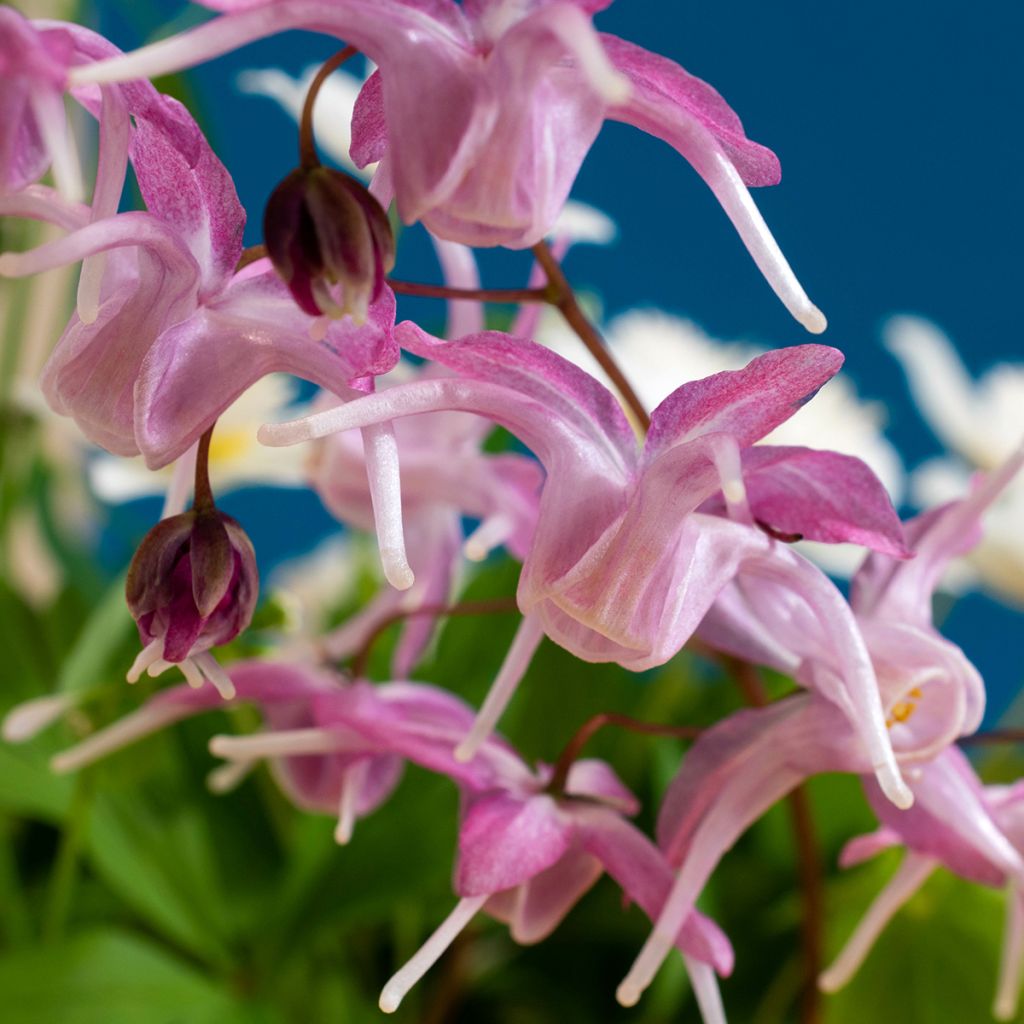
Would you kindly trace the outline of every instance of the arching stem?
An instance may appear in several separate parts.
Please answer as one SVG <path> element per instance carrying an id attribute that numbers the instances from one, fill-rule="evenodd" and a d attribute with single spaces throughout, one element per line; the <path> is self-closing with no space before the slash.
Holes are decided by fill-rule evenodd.
<path id="1" fill-rule="evenodd" d="M 564 794 L 569 773 L 573 764 L 579 757 L 586 745 L 594 735 L 606 726 L 612 726 L 647 735 L 668 736 L 691 740 L 696 739 L 703 730 L 695 726 L 673 726 L 642 721 L 620 713 L 612 712 L 605 712 L 596 715 L 586 721 L 577 731 L 565 746 L 556 763 L 552 777 L 547 789 L 554 794 Z"/>
<path id="2" fill-rule="evenodd" d="M 314 138 L 313 123 L 313 110 L 316 99 L 322 85 L 333 72 L 359 51 L 354 46 L 348 46 L 326 61 L 315 76 L 306 95 L 300 121 L 299 144 L 300 164 L 303 170 L 310 170 L 320 166 Z"/>
<path id="3" fill-rule="evenodd" d="M 362 646 L 352 659 L 350 670 L 355 679 L 364 677 L 374 645 L 382 634 L 393 625 L 408 618 L 422 615 L 435 617 L 480 615 L 506 613 L 518 611 L 514 598 L 497 598 L 490 600 L 460 602 L 452 605 L 425 605 L 412 609 L 396 611 L 380 621 L 366 638 Z"/>
<path id="4" fill-rule="evenodd" d="M 549 285 L 555 292 L 555 304 L 569 325 L 580 338 L 611 381 L 632 413 L 643 434 L 650 426 L 650 416 L 615 360 L 601 336 L 580 307 L 574 293 L 557 260 L 546 242 L 542 241 L 532 247 L 535 258 L 547 276 Z"/>

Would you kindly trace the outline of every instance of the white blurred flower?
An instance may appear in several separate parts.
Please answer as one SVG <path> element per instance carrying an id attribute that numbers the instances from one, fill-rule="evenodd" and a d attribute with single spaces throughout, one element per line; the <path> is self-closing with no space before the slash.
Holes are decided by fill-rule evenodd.
<path id="1" fill-rule="evenodd" d="M 324 83 L 316 99 L 313 114 L 314 135 L 318 146 L 336 162 L 352 173 L 369 181 L 376 168 L 376 163 L 361 169 L 356 167 L 349 156 L 352 114 L 356 100 L 365 80 L 341 68 L 332 74 Z M 276 68 L 246 70 L 237 77 L 238 88 L 244 92 L 273 99 L 297 122 L 300 118 L 308 89 L 320 68 L 319 63 L 307 67 L 302 76 L 296 79 Z"/>
<path id="2" fill-rule="evenodd" d="M 681 384 L 725 370 L 738 369 L 765 350 L 749 343 L 716 341 L 690 321 L 652 309 L 630 311 L 610 321 L 604 334 L 616 358 L 644 405 L 651 410 Z M 861 458 L 875 472 L 896 504 L 901 500 L 906 478 L 899 453 L 883 434 L 887 414 L 881 402 L 860 399 L 851 380 L 842 373 L 827 384 L 815 398 L 764 439 L 764 443 L 828 449 Z M 559 316 L 544 317 L 538 338 L 600 379 L 606 380 L 598 365 Z M 850 576 L 864 558 L 864 549 L 854 545 L 833 545 L 802 543 L 798 548 L 834 575 Z"/>
<path id="3" fill-rule="evenodd" d="M 285 374 L 264 376 L 234 402 L 219 419 L 210 446 L 210 473 L 215 493 L 220 494 L 245 486 L 297 487 L 306 483 L 304 454 L 298 449 L 273 449 L 259 444 L 256 439 L 257 430 L 264 423 L 300 414 L 295 408 L 296 382 Z M 101 453 L 89 465 L 89 481 L 94 492 L 108 503 L 117 504 L 148 495 L 168 493 L 174 473 L 173 465 L 154 472 L 147 469 L 141 457 L 127 458 Z"/>
<path id="4" fill-rule="evenodd" d="M 903 316 L 891 319 L 886 330 L 886 345 L 903 366 L 911 392 L 925 420 L 951 454 L 927 461 L 913 472 L 910 489 L 914 503 L 923 509 L 961 496 L 967 491 L 973 470 L 990 470 L 1007 458 L 1024 440 L 1024 365 L 997 364 L 973 381 L 949 339 L 933 324 L 921 318 Z M 985 517 L 983 541 L 969 554 L 967 562 L 981 584 L 1014 603 L 1024 604 L 1024 536 L 1020 530 L 1024 517 L 1024 479 L 1019 475 Z M 944 582 L 954 590 L 970 580 L 962 573 L 958 578 Z"/>

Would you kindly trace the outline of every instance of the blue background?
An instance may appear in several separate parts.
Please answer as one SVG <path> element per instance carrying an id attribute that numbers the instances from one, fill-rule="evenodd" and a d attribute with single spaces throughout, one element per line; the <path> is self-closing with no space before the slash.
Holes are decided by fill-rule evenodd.
<path id="1" fill-rule="evenodd" d="M 927 315 L 950 334 L 973 373 L 999 360 L 1019 360 L 1022 207 L 1017 183 L 1022 151 L 1017 125 L 1022 107 L 1020 56 L 1024 9 L 1017 3 L 980 3 L 970 7 L 929 3 L 742 3 L 621 0 L 596 18 L 597 26 L 669 56 L 717 87 L 742 118 L 750 137 L 775 149 L 783 164 L 783 183 L 756 193 L 756 200 L 803 284 L 831 321 L 824 340 L 842 349 L 862 395 L 883 399 L 890 409 L 890 433 L 909 468 L 940 450 L 909 398 L 901 371 L 879 343 L 879 326 L 891 313 L 907 311 Z M 577 248 L 566 263 L 571 281 L 600 292 L 610 315 L 638 305 L 652 305 L 687 316 L 721 339 L 742 338 L 773 346 L 808 340 L 766 287 L 710 193 L 682 159 L 663 144 L 625 126 L 608 124 L 584 166 L 573 195 L 610 213 L 621 229 L 612 249 Z M 338 49 L 334 40 L 292 33 L 250 46 L 186 75 L 213 144 L 234 175 L 251 220 L 247 242 L 259 242 L 260 211 L 270 189 L 295 164 L 295 127 L 274 103 L 237 93 L 234 79 L 245 68 L 278 66 L 294 74 Z M 994 712 L 1004 707 L 1021 682 L 1021 616 L 976 594 L 956 604 L 944 627 L 986 674 Z M 253 522 L 253 503 L 240 495 L 226 507 L 243 507 L 257 544 L 271 560 L 303 547 L 328 518 L 297 495 L 279 495 L 262 501 L 263 521 Z M 205 15 L 200 9 L 169 1 L 127 6 L 114 2 L 94 4 L 98 26 L 123 48 L 134 48 L 169 21 L 180 27 Z M 410 231 L 403 236 L 400 275 L 417 280 L 438 280 L 427 246 Z M 495 286 L 518 283 L 526 273 L 527 256 L 504 253 L 483 259 L 485 283 Z M 305 528 L 282 538 L 279 517 L 306 516 Z M 421 315 L 424 307 L 403 303 L 402 315 Z"/>

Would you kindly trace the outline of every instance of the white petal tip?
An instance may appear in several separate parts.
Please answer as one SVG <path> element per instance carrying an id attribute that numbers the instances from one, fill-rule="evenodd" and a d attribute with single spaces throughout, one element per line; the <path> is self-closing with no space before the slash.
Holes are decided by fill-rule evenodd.
<path id="1" fill-rule="evenodd" d="M 638 1003 L 642 993 L 635 985 L 625 982 L 618 986 L 616 993 L 616 1000 L 621 1006 L 629 1008 L 634 1006 Z"/>
<path id="2" fill-rule="evenodd" d="M 824 993 L 831 994 L 837 992 L 845 983 L 846 979 L 838 976 L 830 970 L 826 970 L 819 975 L 817 982 L 817 986 L 820 991 Z"/>
<path id="3" fill-rule="evenodd" d="M 472 760 L 476 753 L 478 748 L 478 742 L 474 739 L 467 739 L 460 743 L 453 752 L 454 760 L 460 763 L 466 763 Z"/>
<path id="4" fill-rule="evenodd" d="M 603 76 L 601 90 L 603 97 L 609 104 L 616 105 L 623 104 L 628 101 L 632 93 L 632 86 L 630 81 L 625 75 L 616 72 Z"/>
<path id="5" fill-rule="evenodd" d="M 58 775 L 66 774 L 76 768 L 75 763 L 61 753 L 51 758 L 49 765 L 51 773 Z"/>
<path id="6" fill-rule="evenodd" d="M 334 832 L 334 838 L 336 843 L 341 846 L 346 846 L 352 840 L 353 830 L 351 824 L 347 823 L 339 823 Z"/>
<path id="7" fill-rule="evenodd" d="M 809 307 L 796 318 L 808 332 L 815 335 L 822 334 L 827 329 L 828 325 L 827 319 L 821 311 L 813 305 L 809 305 Z"/>
<path id="8" fill-rule="evenodd" d="M 487 558 L 488 552 L 484 546 L 471 540 L 467 540 L 463 547 L 463 553 L 465 558 L 474 562 L 482 562 Z"/>
<path id="9" fill-rule="evenodd" d="M 402 591 L 410 589 L 415 582 L 415 576 L 406 559 L 404 551 L 388 548 L 382 548 L 380 554 L 385 577 L 390 585 L 396 589 Z"/>
<path id="10" fill-rule="evenodd" d="M 381 994 L 378 1004 L 379 1008 L 383 1013 L 390 1014 L 395 1012 L 401 1004 L 401 996 L 391 991 L 386 986 Z"/>
<path id="11" fill-rule="evenodd" d="M 1009 999 L 997 999 L 992 1008 L 992 1014 L 994 1018 L 1000 1021 L 1010 1021 L 1015 1018 L 1017 1009 L 1017 1001 Z"/>
<path id="12" fill-rule="evenodd" d="M 260 444 L 267 447 L 282 447 L 292 445 L 309 439 L 309 435 L 298 427 L 297 423 L 263 424 L 257 431 L 257 439 Z"/>
<path id="13" fill-rule="evenodd" d="M 57 695 L 29 700 L 11 709 L 0 726 L 0 734 L 4 741 L 16 744 L 28 741 L 59 718 L 73 703 L 72 699 L 63 695 Z"/>
<path id="14" fill-rule="evenodd" d="M 87 306 L 80 304 L 77 309 L 78 317 L 82 324 L 88 326 L 94 324 L 98 316 L 99 310 L 98 306 L 91 305 Z"/>
<path id="15" fill-rule="evenodd" d="M 908 810 L 914 803 L 914 795 L 903 779 L 898 770 L 893 766 L 885 764 L 875 767 L 875 774 L 880 787 L 887 798 L 898 808 L 902 810 Z"/>

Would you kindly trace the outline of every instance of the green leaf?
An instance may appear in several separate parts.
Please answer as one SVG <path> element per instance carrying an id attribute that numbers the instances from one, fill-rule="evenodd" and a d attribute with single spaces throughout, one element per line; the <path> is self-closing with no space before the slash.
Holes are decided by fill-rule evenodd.
<path id="1" fill-rule="evenodd" d="M 862 1024 L 866 1021 L 904 1021 L 908 1024 L 937 1024 L 988 1020 L 995 989 L 1001 941 L 1004 898 L 1000 892 L 959 879 L 940 869 L 919 893 L 892 920 L 849 985 L 825 1001 L 827 1024 Z M 890 855 L 869 867 L 858 869 L 855 876 L 833 887 L 830 897 L 830 953 L 836 954 L 875 895 L 894 871 L 899 858 Z"/>
<path id="2" fill-rule="evenodd" d="M 122 574 L 109 587 L 93 613 L 86 622 L 67 655 L 58 679 L 57 689 L 61 692 L 75 692 L 93 687 L 102 682 L 112 673 L 114 657 L 132 633 L 133 623 L 125 602 L 125 580 Z M 120 674 L 128 668 L 124 665 Z"/>
<path id="3" fill-rule="evenodd" d="M 127 794 L 98 793 L 90 825 L 90 859 L 107 884 L 158 930 L 204 960 L 225 967 L 232 961 L 224 939 L 226 929 L 216 871 L 203 822 L 194 808 L 177 808 L 159 816 L 147 801 Z"/>
<path id="4" fill-rule="evenodd" d="M 63 820 L 70 804 L 73 783 L 71 779 L 54 775 L 49 769 L 47 757 L 37 744 L 24 747 L 16 747 L 0 742 L 0 808 L 13 814 L 39 818 L 54 822 Z"/>
<path id="5" fill-rule="evenodd" d="M 201 1024 L 221 1024 L 243 1020 L 240 1007 L 225 990 L 153 943 L 125 931 L 109 928 L 82 934 L 62 945 L 29 947 L 0 958 L 0 991 L 3 995 L 3 1018 L 7 1024 Z"/>

